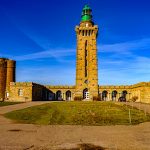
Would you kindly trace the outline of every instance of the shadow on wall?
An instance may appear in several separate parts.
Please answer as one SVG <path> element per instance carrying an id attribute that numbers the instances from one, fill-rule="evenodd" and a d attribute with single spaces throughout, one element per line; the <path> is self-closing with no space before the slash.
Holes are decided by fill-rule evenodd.
<path id="1" fill-rule="evenodd" d="M 59 90 L 55 92 L 54 92 L 47 88 L 41 85 L 39 85 L 35 84 L 33 88 L 33 101 L 39 101 L 37 100 L 42 101 L 40 100 L 45 101 L 65 101 L 63 100 L 68 101 L 70 101 L 72 98 L 72 92 L 70 90 L 63 92 L 60 90 Z"/>

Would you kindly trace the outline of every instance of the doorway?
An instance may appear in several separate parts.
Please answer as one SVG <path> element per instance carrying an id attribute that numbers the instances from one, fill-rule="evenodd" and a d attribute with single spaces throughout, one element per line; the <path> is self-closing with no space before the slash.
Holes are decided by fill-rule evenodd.
<path id="1" fill-rule="evenodd" d="M 90 99 L 90 94 L 87 88 L 83 90 L 83 99 L 88 100 Z"/>

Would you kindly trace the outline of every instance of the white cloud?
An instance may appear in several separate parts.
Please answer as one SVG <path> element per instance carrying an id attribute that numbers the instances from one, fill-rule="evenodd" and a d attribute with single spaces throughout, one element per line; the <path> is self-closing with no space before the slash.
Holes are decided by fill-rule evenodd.
<path id="1" fill-rule="evenodd" d="M 130 41 L 122 43 L 108 44 L 104 44 L 98 45 L 98 52 L 103 53 L 113 53 L 112 57 L 116 57 L 122 55 L 120 54 L 131 56 L 133 55 L 132 52 L 138 50 L 149 50 L 150 48 L 150 38 L 146 38 L 148 39 L 143 39 L 134 41 Z M 18 61 L 31 60 L 49 58 L 54 58 L 62 60 L 64 58 L 62 57 L 71 56 L 75 56 L 76 54 L 76 49 L 60 48 L 56 48 L 54 49 L 50 49 L 35 53 L 27 54 L 28 55 L 15 56 L 3 55 L 1 56 L 8 57 L 14 59 Z"/>
<path id="2" fill-rule="evenodd" d="M 150 48 L 150 38 L 146 38 L 144 39 L 137 40 L 133 41 L 130 41 L 122 43 L 108 44 L 102 44 L 98 46 L 98 48 L 99 52 L 106 53 L 110 52 L 122 54 L 131 54 L 132 51 L 137 50 L 149 50 Z"/>
<path id="3" fill-rule="evenodd" d="M 128 61 L 122 61 L 122 62 L 119 66 L 119 63 L 113 64 L 107 64 L 103 62 L 100 64 L 98 65 L 102 68 L 99 69 L 99 83 L 101 84 L 108 85 L 106 84 L 112 85 L 116 85 L 116 84 L 120 85 L 121 84 L 128 85 L 143 81 L 150 81 L 150 58 L 146 57 L 137 56 L 133 59 Z"/>
<path id="4" fill-rule="evenodd" d="M 75 69 L 71 67 L 62 67 L 56 66 L 44 67 L 40 67 L 36 66 L 38 67 L 22 68 L 18 68 L 17 71 L 18 76 L 17 77 L 17 81 L 24 82 L 22 81 L 34 82 L 42 84 L 57 85 L 74 85 L 75 83 Z"/>
<path id="5" fill-rule="evenodd" d="M 150 58 L 146 56 L 141 56 L 137 51 L 148 51 L 150 48 L 150 40 L 149 38 L 143 39 L 135 41 L 131 41 L 123 43 L 110 44 L 106 45 L 99 45 L 99 52 L 103 52 L 99 54 L 99 84 L 115 84 L 113 85 L 120 84 L 132 84 L 143 81 L 149 81 L 150 79 L 149 74 L 150 76 Z M 43 51 L 36 53 L 25 55 L 13 57 L 11 58 L 19 61 L 34 60 L 38 60 L 42 59 L 46 62 L 45 58 L 54 58 L 61 63 L 56 66 L 50 65 L 46 67 L 43 62 L 43 67 L 34 68 L 33 66 L 30 67 L 25 65 L 21 68 L 25 68 L 25 70 L 18 69 L 17 73 L 18 75 L 18 81 L 32 81 L 41 83 L 46 84 L 44 83 L 51 84 L 74 84 L 75 80 L 75 61 L 76 49 L 66 49 L 58 48 L 56 49 L 51 49 Z M 106 55 L 101 54 L 106 52 Z M 68 66 L 64 65 L 67 62 Z"/>
<path id="6" fill-rule="evenodd" d="M 12 58 L 18 61 L 31 60 L 32 60 L 44 58 L 54 58 L 58 59 L 66 56 L 70 56 L 74 54 L 75 52 L 75 50 L 71 49 L 50 49 L 48 50 L 39 52 L 26 55 L 18 56 Z"/>

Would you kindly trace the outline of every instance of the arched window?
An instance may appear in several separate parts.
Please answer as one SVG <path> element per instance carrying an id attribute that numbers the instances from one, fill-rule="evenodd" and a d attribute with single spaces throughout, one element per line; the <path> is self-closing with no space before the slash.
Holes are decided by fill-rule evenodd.
<path id="1" fill-rule="evenodd" d="M 123 91 L 122 93 L 122 97 L 126 98 L 126 95 L 129 93 L 127 91 Z"/>
<path id="2" fill-rule="evenodd" d="M 69 101 L 71 100 L 71 91 L 70 90 L 66 92 L 66 100 Z"/>
<path id="3" fill-rule="evenodd" d="M 104 101 L 108 100 L 107 99 L 108 92 L 106 90 L 102 92 L 102 100 Z"/>
<path id="4" fill-rule="evenodd" d="M 112 99 L 113 101 L 116 100 L 117 95 L 117 91 L 115 90 L 116 91 L 112 91 Z"/>
<path id="5" fill-rule="evenodd" d="M 62 92 L 60 90 L 56 92 L 56 100 L 62 100 Z"/>
<path id="6" fill-rule="evenodd" d="M 128 93 L 126 90 L 124 91 L 122 91 L 121 96 L 118 101 L 123 102 L 127 101 L 126 100 L 126 96 Z"/>

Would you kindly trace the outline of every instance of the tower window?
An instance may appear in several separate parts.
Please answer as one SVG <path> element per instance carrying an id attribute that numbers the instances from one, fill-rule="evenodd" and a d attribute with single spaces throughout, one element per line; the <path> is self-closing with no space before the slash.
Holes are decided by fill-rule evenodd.
<path id="1" fill-rule="evenodd" d="M 87 44 L 87 39 L 85 42 L 85 76 L 86 78 L 88 74 L 87 65 L 88 67 L 88 63 L 87 59 L 88 55 Z"/>
<path id="2" fill-rule="evenodd" d="M 86 79 L 84 83 L 87 84 L 90 82 L 87 80 Z"/>
<path id="3" fill-rule="evenodd" d="M 86 31 L 86 35 L 84 36 L 87 36 L 87 29 Z"/>
<path id="4" fill-rule="evenodd" d="M 90 29 L 88 33 L 89 35 L 90 37 Z"/>
<path id="5" fill-rule="evenodd" d="M 18 91 L 18 96 L 23 96 L 23 91 L 24 90 L 20 89 Z"/>
<path id="6" fill-rule="evenodd" d="M 84 36 L 84 30 L 82 30 L 82 36 Z"/>
<path id="7" fill-rule="evenodd" d="M 9 98 L 9 94 L 10 93 L 6 92 L 6 98 Z"/>
<path id="8" fill-rule="evenodd" d="M 81 34 L 81 30 L 79 30 L 79 36 Z"/>

